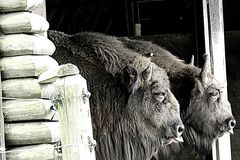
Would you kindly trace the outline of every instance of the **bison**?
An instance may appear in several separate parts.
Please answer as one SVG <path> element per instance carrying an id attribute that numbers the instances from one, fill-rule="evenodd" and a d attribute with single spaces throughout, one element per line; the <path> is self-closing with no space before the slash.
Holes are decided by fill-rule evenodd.
<path id="1" fill-rule="evenodd" d="M 56 59 L 60 64 L 69 63 L 75 64 L 79 68 L 80 72 L 87 81 L 89 89 L 91 93 L 90 102 L 94 137 L 97 142 L 96 151 L 96 156 L 97 160 L 150 160 L 157 152 L 160 147 L 175 142 L 177 143 L 182 141 L 181 135 L 184 131 L 184 127 L 180 118 L 179 104 L 170 90 L 170 83 L 166 72 L 162 69 L 150 61 L 150 59 L 143 56 L 124 47 L 120 41 L 116 37 L 108 36 L 98 33 L 91 33 L 85 32 L 74 35 L 68 35 L 55 31 L 48 31 L 48 37 L 56 45 L 56 50 L 52 57 Z"/>
<path id="2" fill-rule="evenodd" d="M 167 72 L 169 77 L 173 92 L 180 104 L 181 117 L 185 126 L 185 132 L 183 133 L 184 143 L 180 146 L 182 147 L 180 154 L 183 155 L 193 153 L 194 156 L 201 158 L 205 157 L 209 152 L 214 141 L 225 133 L 228 132 L 232 133 L 233 129 L 236 124 L 236 122 L 232 114 L 231 107 L 227 99 L 222 96 L 221 85 L 211 73 L 208 68 L 210 61 L 206 59 L 202 69 L 187 64 L 175 56 L 165 49 L 151 42 L 142 40 L 132 39 L 122 37 L 118 39 L 128 48 L 132 50 L 148 57 L 150 56 L 152 61 Z M 176 143 L 161 149 L 161 155 L 172 150 L 178 151 Z"/>

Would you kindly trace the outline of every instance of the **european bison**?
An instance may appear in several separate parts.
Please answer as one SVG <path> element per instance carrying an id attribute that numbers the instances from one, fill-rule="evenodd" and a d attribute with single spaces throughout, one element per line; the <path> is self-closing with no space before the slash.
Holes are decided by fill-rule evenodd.
<path id="1" fill-rule="evenodd" d="M 96 156 L 97 160 L 149 160 L 156 153 L 160 146 L 182 141 L 181 137 L 184 127 L 180 118 L 179 105 L 177 101 L 171 92 L 168 77 L 165 71 L 154 64 L 147 58 L 141 55 L 123 47 L 122 43 L 115 37 L 107 36 L 102 34 L 85 32 L 70 36 L 56 31 L 48 31 L 49 39 L 56 45 L 56 50 L 53 56 L 60 64 L 69 63 L 75 64 L 79 68 L 80 72 L 87 80 L 91 94 L 90 103 L 92 117 L 94 137 L 97 141 L 96 152 Z"/>
<path id="2" fill-rule="evenodd" d="M 185 131 L 183 135 L 184 140 L 182 152 L 188 151 L 188 153 L 194 153 L 195 156 L 203 157 L 208 154 L 211 149 L 212 144 L 214 140 L 221 136 L 226 132 L 232 133 L 232 131 L 236 123 L 231 111 L 231 106 L 227 99 L 224 99 L 221 90 L 221 85 L 207 69 L 209 65 L 207 60 L 202 69 L 186 64 L 181 60 L 163 48 L 151 42 L 126 38 L 119 38 L 127 48 L 131 49 L 143 55 L 148 56 L 151 54 L 151 60 L 166 71 L 169 77 L 173 92 L 180 104 L 181 117 L 185 126 Z M 176 143 L 175 146 L 171 145 L 161 149 L 160 151 L 168 151 L 173 149 L 176 150 Z"/>

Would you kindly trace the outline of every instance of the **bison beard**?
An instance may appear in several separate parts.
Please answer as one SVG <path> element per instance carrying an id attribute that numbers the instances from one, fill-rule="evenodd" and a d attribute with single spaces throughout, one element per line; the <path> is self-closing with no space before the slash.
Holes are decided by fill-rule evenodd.
<path id="1" fill-rule="evenodd" d="M 53 31 L 48 31 L 49 39 L 53 41 L 56 47 L 56 52 L 52 55 L 60 64 L 69 63 L 75 64 L 79 68 L 80 72 L 87 80 L 91 94 L 90 100 L 94 137 L 97 141 L 96 152 L 96 156 L 97 160 L 148 160 L 156 153 L 160 146 L 179 141 L 184 128 L 181 121 L 179 113 L 179 105 L 170 90 L 170 84 L 166 72 L 152 63 L 148 58 L 141 56 L 137 53 L 125 48 L 119 40 L 115 37 L 107 36 L 95 33 L 82 33 L 72 36 Z"/>
<path id="2" fill-rule="evenodd" d="M 176 159 L 188 159 L 184 156 L 188 154 L 191 159 L 198 157 L 201 159 L 207 155 L 210 152 L 213 141 L 224 134 L 226 132 L 232 132 L 232 130 L 236 124 L 236 122 L 232 114 L 230 105 L 228 101 L 222 97 L 221 87 L 214 77 L 208 70 L 210 61 L 207 59 L 202 69 L 186 64 L 166 50 L 159 46 L 150 42 L 125 38 L 119 38 L 124 44 L 128 48 L 148 57 L 151 56 L 151 60 L 166 71 L 169 77 L 173 92 L 180 104 L 181 116 L 185 126 L 185 132 L 183 133 L 184 143 L 180 144 L 182 148 Z M 177 144 L 173 144 L 163 147 L 159 150 L 160 157 L 166 157 L 166 154 L 172 151 L 178 151 L 179 145 Z M 170 155 L 174 158 L 173 154 Z"/>

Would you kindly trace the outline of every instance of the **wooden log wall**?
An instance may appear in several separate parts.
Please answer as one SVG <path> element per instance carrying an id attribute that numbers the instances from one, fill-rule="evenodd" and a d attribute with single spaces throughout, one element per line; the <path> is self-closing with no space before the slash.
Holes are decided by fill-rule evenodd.
<path id="1" fill-rule="evenodd" d="M 2 77 L 2 108 L 4 116 L 5 150 L 1 149 L 4 159 L 21 160 L 31 160 L 35 159 L 39 160 L 48 159 L 56 159 L 60 157 L 55 146 L 60 140 L 59 124 L 55 117 L 56 113 L 51 99 L 42 93 L 47 92 L 42 90 L 49 90 L 47 86 L 43 87 L 38 81 L 38 77 L 44 72 L 51 68 L 55 68 L 59 65 L 54 59 L 49 56 L 55 51 L 55 47 L 53 43 L 45 37 L 41 36 L 40 34 L 48 30 L 49 25 L 45 18 L 39 15 L 32 13 L 32 10 L 43 2 L 42 0 L 0 0 L 0 30 L 1 34 L 0 39 L 0 54 L 1 52 L 0 66 Z"/>
<path id="2" fill-rule="evenodd" d="M 0 144 L 0 160 L 53 160 L 57 159 L 70 160 L 86 159 L 91 160 L 95 160 L 95 154 L 94 149 L 95 143 L 92 132 L 90 110 L 88 101 L 89 93 L 87 90 L 87 85 L 85 79 L 79 75 L 79 71 L 77 67 L 71 64 L 59 65 L 51 56 L 55 50 L 54 44 L 43 35 L 48 29 L 49 25 L 45 18 L 32 12 L 34 8 L 44 4 L 43 0 L 0 0 L 0 51 L 1 57 L 0 62 L 2 93 L 1 97 L 2 101 L 1 109 L 3 113 L 2 118 L 4 127 L 0 128 L 2 132 Z"/>

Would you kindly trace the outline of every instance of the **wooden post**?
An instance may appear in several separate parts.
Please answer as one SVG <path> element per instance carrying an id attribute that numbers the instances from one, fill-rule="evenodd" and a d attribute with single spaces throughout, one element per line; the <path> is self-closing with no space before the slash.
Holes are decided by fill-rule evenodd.
<path id="1" fill-rule="evenodd" d="M 57 109 L 60 126 L 60 134 L 62 145 L 62 152 L 63 160 L 95 160 L 95 154 L 94 150 L 95 142 L 92 137 L 93 133 L 92 132 L 91 117 L 88 98 L 90 94 L 87 89 L 86 80 L 82 76 L 78 74 L 79 75 L 69 76 L 57 79 L 55 83 L 56 87 L 56 93 L 54 102 Z"/>
<path id="2" fill-rule="evenodd" d="M 0 98 L 0 160 L 6 160 L 5 149 L 5 136 L 4 131 L 5 133 L 4 126 L 4 120 L 3 111 L 2 98 Z M 1 71 L 0 74 L 0 88 L 2 87 L 1 84 Z M 0 97 L 2 97 L 2 90 L 0 93 Z"/>
<path id="3" fill-rule="evenodd" d="M 206 52 L 207 54 L 210 50 L 211 60 L 212 69 L 211 67 L 212 72 L 216 78 L 223 86 L 222 85 L 223 88 L 224 98 L 227 98 L 227 83 L 226 72 L 225 51 L 224 32 L 223 13 L 223 9 L 222 0 L 203 0 L 204 25 L 205 35 L 205 40 Z M 230 138 L 229 134 L 225 134 L 225 135 L 219 138 L 213 145 L 212 150 L 213 160 L 231 160 L 231 149 Z"/>
<path id="4" fill-rule="evenodd" d="M 141 36 L 142 32 L 141 34 L 141 25 L 140 21 L 139 6 L 139 2 L 135 1 L 134 1 L 132 5 L 133 5 L 133 9 L 134 11 L 133 12 L 135 13 L 134 18 L 134 35 L 135 37 L 140 36 Z"/>

